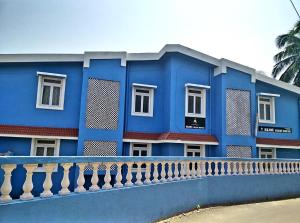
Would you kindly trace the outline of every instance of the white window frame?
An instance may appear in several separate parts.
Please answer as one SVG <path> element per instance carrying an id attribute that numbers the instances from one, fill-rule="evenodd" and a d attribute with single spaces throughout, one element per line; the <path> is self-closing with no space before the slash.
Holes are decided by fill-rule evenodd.
<path id="1" fill-rule="evenodd" d="M 272 150 L 271 154 L 272 153 L 271 156 L 272 154 L 272 158 L 269 159 L 277 159 L 276 158 L 276 148 L 274 147 L 259 147 L 259 158 L 263 159 L 267 159 L 269 158 L 262 158 L 262 153 L 270 154 L 269 152 L 265 153 L 267 152 L 262 152 L 261 149 L 271 149 Z"/>
<path id="2" fill-rule="evenodd" d="M 130 156 L 133 156 L 133 150 L 141 150 L 145 148 L 145 147 L 138 148 L 134 148 L 134 144 L 143 144 L 148 146 L 146 148 L 147 152 L 147 156 L 151 156 L 152 154 L 152 144 L 150 143 L 143 143 L 135 142 L 131 142 L 130 145 Z"/>
<path id="3" fill-rule="evenodd" d="M 44 109 L 63 110 L 64 108 L 65 86 L 66 88 L 66 75 L 62 74 L 49 73 L 43 72 L 37 72 L 38 78 L 38 87 L 37 91 L 36 108 Z M 43 86 L 46 85 L 51 87 L 51 89 L 53 89 L 54 86 L 60 87 L 61 88 L 59 100 L 59 105 L 51 105 L 52 99 L 53 90 L 52 90 L 50 90 L 50 98 L 49 105 L 42 104 Z M 44 84 L 44 79 L 59 80 L 61 81 L 61 84 L 49 83 Z"/>
<path id="4" fill-rule="evenodd" d="M 258 96 L 258 111 L 259 123 L 264 123 L 275 124 L 275 97 L 269 96 Z M 265 108 L 267 104 L 270 105 L 270 120 L 266 120 L 266 110 Z M 264 104 L 264 119 L 261 119 L 260 114 L 260 104 Z M 270 102 L 263 102 L 265 101 L 260 102 L 260 100 L 261 98 L 270 99 Z"/>
<path id="5" fill-rule="evenodd" d="M 185 116 L 188 117 L 193 117 L 206 118 L 206 89 L 204 88 L 187 86 L 185 88 Z M 193 113 L 189 113 L 188 110 L 188 98 L 189 96 L 193 96 L 194 98 L 194 111 Z M 195 97 L 200 97 L 201 99 L 201 109 L 200 114 L 196 114 L 195 112 L 196 106 L 196 102 Z M 194 90 L 201 91 L 201 94 L 193 93 L 189 93 L 189 90 Z"/>
<path id="6" fill-rule="evenodd" d="M 193 152 L 193 155 L 195 152 L 199 152 L 199 150 L 197 149 L 189 149 L 188 146 L 199 146 L 200 148 L 200 154 L 201 156 L 199 157 L 204 157 L 206 156 L 205 151 L 205 145 L 201 144 L 184 144 L 184 156 L 187 157 L 187 153 L 189 152 Z M 194 155 L 192 156 L 195 157 Z"/>
<path id="7" fill-rule="evenodd" d="M 31 145 L 30 157 L 31 156 L 36 156 L 36 154 L 37 146 L 39 145 L 37 141 L 40 140 L 53 140 L 55 141 L 54 148 L 54 156 L 59 156 L 60 148 L 60 139 L 56 139 L 40 138 L 32 138 Z M 43 172 L 45 171 L 43 167 L 37 167 L 35 170 L 35 172 Z M 56 172 L 58 167 L 57 165 L 56 168 L 55 167 L 54 172 Z M 49 144 L 40 144 L 45 146 Z M 46 151 L 47 150 L 44 150 L 44 155 Z"/>
<path id="8" fill-rule="evenodd" d="M 132 104 L 131 115 L 136 116 L 142 116 L 149 117 L 153 117 L 154 98 L 154 88 L 147 87 L 143 87 L 142 85 L 140 86 L 132 86 Z M 142 96 L 141 102 L 141 112 L 135 112 L 135 107 L 136 95 L 138 95 Z M 148 113 L 144 113 L 143 110 L 143 101 L 144 97 L 143 96 L 149 96 L 149 108 Z M 136 92 L 137 89 L 142 90 L 148 90 L 149 92 L 150 93 L 146 93 Z"/>

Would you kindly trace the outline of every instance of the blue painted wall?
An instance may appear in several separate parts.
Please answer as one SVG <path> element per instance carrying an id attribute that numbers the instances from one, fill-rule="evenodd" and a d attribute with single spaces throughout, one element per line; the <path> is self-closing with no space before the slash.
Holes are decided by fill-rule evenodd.
<path id="1" fill-rule="evenodd" d="M 82 63 L 74 63 L 61 62 L 59 63 L 1 63 L 0 70 L 0 100 L 1 104 L 0 109 L 0 124 L 52 127 L 74 128 L 78 128 L 79 120 L 80 103 L 82 79 Z M 36 108 L 36 104 L 38 80 L 37 71 L 45 72 L 67 74 L 65 94 L 64 110 L 56 110 L 40 109 Z"/>
<path id="2" fill-rule="evenodd" d="M 233 176 L 213 177 L 160 184 L 109 190 L 79 194 L 74 194 L 63 197 L 56 196 L 49 199 L 45 199 L 35 198 L 34 200 L 25 202 L 14 202 L 6 204 L 0 204 L 1 218 L 1 222 L 21 222 L 25 223 L 46 222 L 50 221 L 59 223 L 94 222 L 138 222 L 142 223 L 151 222 L 193 209 L 200 205 L 200 207 L 219 204 L 239 203 L 263 201 L 300 196 L 300 174 L 294 174 L 292 175 L 272 175 L 250 176 Z M 136 196 L 140 199 L 131 199 Z"/>
<path id="3" fill-rule="evenodd" d="M 90 68 L 84 68 L 83 74 L 82 89 L 80 112 L 80 120 L 79 131 L 78 148 L 77 155 L 83 155 L 84 141 L 89 140 L 104 141 L 108 141 L 117 142 L 118 147 L 117 150 L 117 155 L 122 155 L 122 145 L 124 125 L 125 94 L 126 68 L 121 66 L 121 62 L 119 58 L 114 60 L 90 60 Z M 87 95 L 88 79 L 91 78 L 95 78 L 105 80 L 119 81 L 120 85 L 119 114 L 118 122 L 118 126 L 117 130 L 92 129 L 86 128 L 85 120 L 86 118 Z"/>
<path id="4" fill-rule="evenodd" d="M 256 86 L 256 93 L 261 93 L 261 92 L 265 93 L 280 94 L 280 97 L 275 97 L 275 124 L 259 123 L 259 126 L 282 127 L 292 128 L 292 133 L 280 133 L 262 132 L 258 132 L 258 137 L 274 138 L 291 139 L 300 139 L 300 110 L 299 103 L 300 97 L 296 94 L 288 91 L 271 85 L 263 82 L 257 81 Z"/>

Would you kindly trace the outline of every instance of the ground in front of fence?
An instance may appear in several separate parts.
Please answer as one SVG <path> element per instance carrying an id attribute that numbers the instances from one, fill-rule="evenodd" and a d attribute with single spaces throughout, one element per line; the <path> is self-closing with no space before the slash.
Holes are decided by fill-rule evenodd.
<path id="1" fill-rule="evenodd" d="M 239 205 L 221 207 L 201 208 L 201 207 L 194 211 L 182 214 L 159 222 L 157 223 L 197 223 L 201 222 L 210 223 L 264 223 L 268 222 L 277 223 L 298 223 L 300 218 L 300 213 L 299 209 L 300 205 L 300 198 L 292 199 L 277 201 L 259 203 Z"/>

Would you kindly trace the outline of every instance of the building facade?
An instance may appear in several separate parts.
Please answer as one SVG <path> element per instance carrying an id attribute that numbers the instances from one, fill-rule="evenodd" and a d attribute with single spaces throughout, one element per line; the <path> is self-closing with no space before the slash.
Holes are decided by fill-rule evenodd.
<path id="1" fill-rule="evenodd" d="M 28 156 L 190 156 L 227 157 L 280 158 L 300 158 L 300 88 L 288 84 L 257 73 L 254 69 L 226 59 L 218 59 L 180 45 L 166 45 L 159 53 L 93 52 L 86 52 L 82 54 L 36 54 L 0 55 L 0 153 L 4 154 Z"/>

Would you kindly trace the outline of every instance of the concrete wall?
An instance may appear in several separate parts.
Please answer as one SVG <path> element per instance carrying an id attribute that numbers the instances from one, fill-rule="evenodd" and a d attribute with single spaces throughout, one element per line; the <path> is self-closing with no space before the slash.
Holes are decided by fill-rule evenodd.
<path id="1" fill-rule="evenodd" d="M 248 202 L 272 200 L 276 199 L 300 196 L 300 175 L 294 174 L 292 175 L 271 175 L 249 176 L 233 176 L 213 177 L 152 185 L 109 190 L 109 191 L 90 192 L 81 194 L 74 194 L 64 197 L 55 196 L 55 197 L 48 199 L 35 198 L 34 200 L 25 202 L 17 201 L 6 204 L 0 204 L 0 222 L 20 222 L 24 223 L 47 222 L 62 222 L 66 223 L 87 222 L 87 223 L 100 222 L 110 223 L 111 222 L 152 222 L 156 220 L 174 215 L 178 213 L 188 211 L 197 207 L 197 205 L 204 206 L 220 204 L 243 203 Z M 138 199 L 131 199 L 134 197 Z"/>

